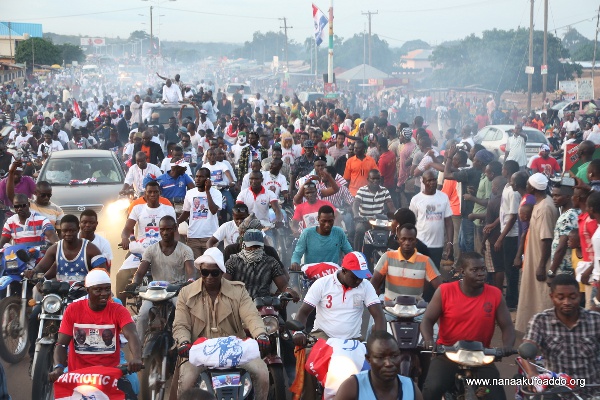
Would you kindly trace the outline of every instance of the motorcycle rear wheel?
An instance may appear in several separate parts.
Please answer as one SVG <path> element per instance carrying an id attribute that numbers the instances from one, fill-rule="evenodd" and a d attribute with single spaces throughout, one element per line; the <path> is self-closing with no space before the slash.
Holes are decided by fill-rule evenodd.
<path id="1" fill-rule="evenodd" d="M 158 352 L 154 352 L 149 357 L 144 360 L 144 369 L 141 370 L 140 375 L 140 394 L 139 396 L 140 400 L 163 400 L 165 396 L 166 383 L 163 383 L 167 378 L 162 376 L 162 370 L 163 356 Z"/>
<path id="2" fill-rule="evenodd" d="M 18 363 L 26 356 L 28 347 L 27 320 L 24 326 L 20 326 L 21 297 L 12 296 L 2 299 L 0 303 L 0 357 L 9 363 L 14 364 Z"/>
<path id="3" fill-rule="evenodd" d="M 268 396 L 268 400 L 286 400 L 287 389 L 286 389 L 284 373 L 282 364 L 274 364 L 268 366 L 270 383 Z"/>
<path id="4" fill-rule="evenodd" d="M 48 379 L 49 372 L 52 370 L 53 362 L 54 346 L 50 344 L 41 345 L 41 346 L 38 352 L 35 365 L 33 367 L 33 373 L 32 380 L 34 383 L 32 386 L 32 400 L 54 400 L 53 385 Z"/>

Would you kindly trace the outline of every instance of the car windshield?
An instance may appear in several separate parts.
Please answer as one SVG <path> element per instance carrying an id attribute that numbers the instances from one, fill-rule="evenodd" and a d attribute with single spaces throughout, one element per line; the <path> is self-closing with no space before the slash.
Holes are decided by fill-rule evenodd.
<path id="1" fill-rule="evenodd" d="M 543 133 L 539 131 L 525 128 L 524 131 L 526 133 L 528 142 L 545 143 L 546 143 L 546 140 Z"/>
<path id="2" fill-rule="evenodd" d="M 178 118 L 180 108 L 162 108 L 158 107 L 153 109 L 153 113 L 158 113 L 159 117 L 158 119 L 160 124 L 167 124 L 170 117 Z M 182 117 L 183 119 L 187 118 L 193 121 L 196 119 L 195 112 L 193 107 L 184 107 L 183 110 Z"/>
<path id="3" fill-rule="evenodd" d="M 564 107 L 570 103 L 567 101 L 563 101 L 551 107 L 554 110 L 559 110 L 563 108 Z"/>
<path id="4" fill-rule="evenodd" d="M 238 91 L 239 90 L 241 85 L 240 86 L 234 85 L 229 85 L 227 88 L 227 93 L 232 94 Z M 244 94 L 251 94 L 251 89 L 249 86 L 245 85 L 244 88 Z"/>
<path id="5" fill-rule="evenodd" d="M 46 163 L 38 181 L 46 181 L 53 185 L 61 185 L 100 184 L 123 184 L 123 177 L 119 170 L 119 167 L 112 158 L 101 157 L 91 158 L 82 158 L 64 159 L 51 157 Z"/>

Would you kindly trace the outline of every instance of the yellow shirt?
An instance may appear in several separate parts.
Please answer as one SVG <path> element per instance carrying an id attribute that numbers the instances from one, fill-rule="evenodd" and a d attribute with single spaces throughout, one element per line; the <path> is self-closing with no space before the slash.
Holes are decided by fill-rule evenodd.
<path id="1" fill-rule="evenodd" d="M 579 261 L 583 260 L 577 256 L 577 249 L 572 249 L 571 258 L 572 265 L 573 271 L 575 271 L 578 265 Z M 586 284 L 579 283 L 580 292 L 584 293 L 585 292 L 585 288 Z"/>

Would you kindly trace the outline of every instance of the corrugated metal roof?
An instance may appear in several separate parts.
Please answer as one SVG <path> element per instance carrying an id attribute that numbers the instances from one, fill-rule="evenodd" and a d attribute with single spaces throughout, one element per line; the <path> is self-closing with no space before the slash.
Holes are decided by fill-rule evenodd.
<path id="1" fill-rule="evenodd" d="M 0 36 L 7 36 L 11 35 L 16 36 L 23 36 L 26 32 L 32 37 L 43 37 L 42 24 L 29 23 L 11 22 L 9 30 L 9 22 L 4 21 L 0 21 Z"/>

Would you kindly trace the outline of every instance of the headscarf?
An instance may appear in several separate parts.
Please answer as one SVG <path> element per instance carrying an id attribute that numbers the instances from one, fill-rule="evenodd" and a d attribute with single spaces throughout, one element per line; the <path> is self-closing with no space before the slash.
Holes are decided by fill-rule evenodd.
<path id="1" fill-rule="evenodd" d="M 543 174 L 538 172 L 529 177 L 528 182 L 534 189 L 544 191 L 542 190 L 546 190 L 548 183 L 548 178 Z"/>
<path id="2" fill-rule="evenodd" d="M 264 255 L 264 244 L 262 236 L 263 235 L 262 231 L 253 229 L 246 230 L 242 244 L 242 249 L 238 255 L 246 263 L 258 263 L 263 259 Z M 252 250 L 247 250 L 246 245 L 251 244 L 257 243 L 262 241 L 262 247 Z"/>
<path id="3" fill-rule="evenodd" d="M 247 230 L 252 229 L 262 230 L 263 226 L 253 212 L 240 224 L 238 228 L 239 234 L 238 242 L 242 244 L 244 235 Z"/>
<path id="4" fill-rule="evenodd" d="M 406 140 L 410 141 L 412 137 L 413 133 L 412 129 L 408 127 L 406 127 L 402 129 L 402 134 Z"/>
<path id="5" fill-rule="evenodd" d="M 493 161 L 494 157 L 493 153 L 487 150 L 483 149 L 479 151 L 475 154 L 475 158 L 476 158 L 486 165 Z"/>
<path id="6" fill-rule="evenodd" d="M 350 136 L 354 136 L 354 137 L 358 136 L 359 128 L 360 130 L 360 125 L 362 121 L 362 119 L 358 118 L 354 120 L 354 124 L 355 128 L 350 132 Z"/>

